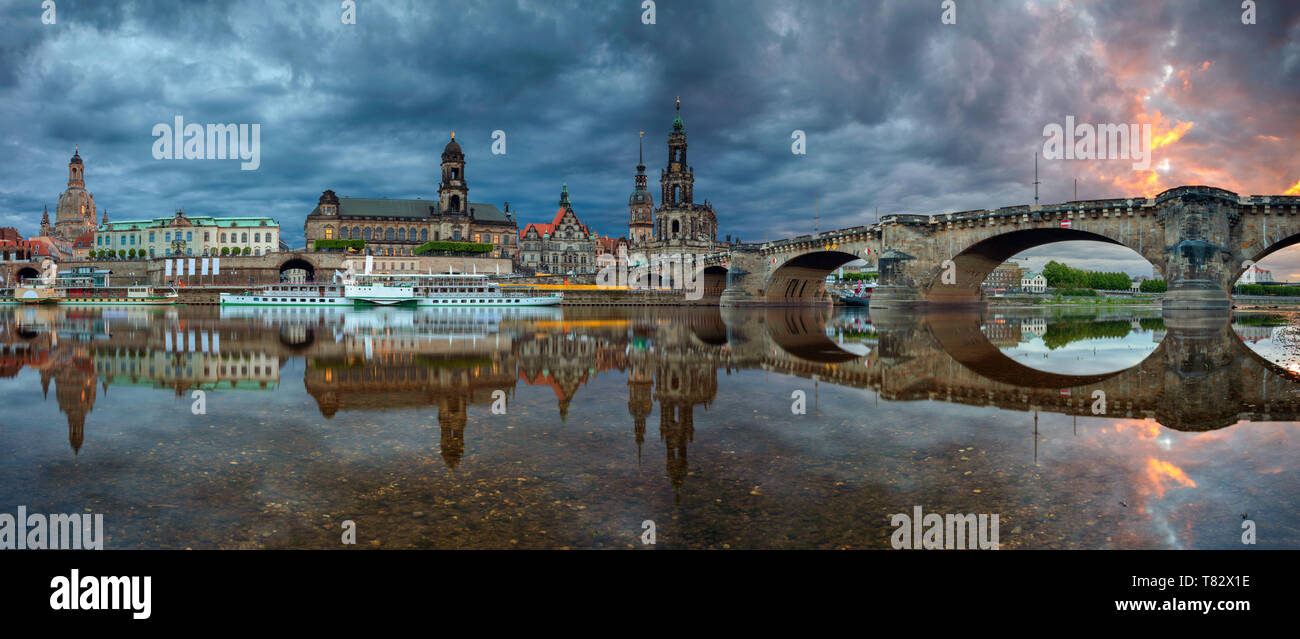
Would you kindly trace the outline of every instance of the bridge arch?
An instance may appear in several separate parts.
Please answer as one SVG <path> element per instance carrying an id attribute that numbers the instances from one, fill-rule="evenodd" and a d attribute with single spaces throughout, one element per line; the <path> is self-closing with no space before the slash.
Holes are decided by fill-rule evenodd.
<path id="1" fill-rule="evenodd" d="M 38 270 L 32 267 L 24 267 L 15 273 L 15 278 L 19 281 L 30 279 L 35 279 L 40 277 L 40 274 Z"/>
<path id="2" fill-rule="evenodd" d="M 1051 389 L 1063 389 L 1094 385 L 1144 367 L 1150 362 L 1161 362 L 1164 358 L 1164 341 L 1140 362 L 1124 369 L 1102 373 L 1084 374 L 1069 374 L 1046 371 L 1027 366 L 1004 353 L 992 343 L 981 329 L 982 321 L 976 315 L 947 318 L 928 318 L 930 330 L 936 341 L 947 355 L 966 368 L 988 380 L 1019 387 Z"/>
<path id="3" fill-rule="evenodd" d="M 1132 238 L 1119 238 L 1096 232 L 1070 228 L 1051 227 L 1047 228 L 1040 227 L 1016 230 L 983 238 L 966 247 L 951 258 L 951 280 L 944 281 L 949 268 L 941 263 L 933 273 L 931 280 L 922 287 L 926 299 L 943 302 L 977 301 L 981 296 L 981 284 L 1000 265 L 1021 252 L 1044 245 L 1070 241 L 1091 241 L 1126 247 L 1153 265 L 1159 264 L 1158 256 L 1162 238 L 1152 237 L 1149 243 L 1140 240 L 1136 246 L 1132 244 Z"/>
<path id="4" fill-rule="evenodd" d="M 295 256 L 281 263 L 279 267 L 279 274 L 282 282 L 289 276 L 291 271 L 305 271 L 305 281 L 311 282 L 316 281 L 316 266 L 309 260 L 302 257 Z"/>
<path id="5" fill-rule="evenodd" d="M 784 304 L 811 304 L 829 302 L 825 289 L 825 278 L 838 268 L 848 263 L 862 258 L 851 253 L 834 249 L 824 249 L 798 255 L 779 265 L 769 276 L 764 289 L 765 300 L 769 303 Z"/>
<path id="6" fill-rule="evenodd" d="M 706 297 L 719 297 L 725 289 L 727 285 L 727 276 L 729 269 L 723 266 L 717 265 L 706 266 L 703 272 L 703 295 Z"/>
<path id="7" fill-rule="evenodd" d="M 1292 222 L 1290 216 L 1274 218 L 1283 221 L 1275 226 L 1276 231 L 1271 229 L 1265 235 L 1272 235 L 1276 232 L 1279 238 L 1269 244 L 1258 236 L 1253 236 L 1242 248 L 1240 252 L 1241 261 L 1231 265 L 1230 280 L 1225 284 L 1230 292 L 1248 268 L 1246 261 L 1250 262 L 1256 266 L 1271 255 L 1287 248 L 1300 244 L 1300 223 Z"/>

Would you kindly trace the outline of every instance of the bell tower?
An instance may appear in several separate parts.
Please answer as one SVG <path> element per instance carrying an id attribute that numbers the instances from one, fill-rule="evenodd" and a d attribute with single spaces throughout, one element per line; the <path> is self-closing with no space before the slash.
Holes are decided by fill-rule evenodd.
<path id="1" fill-rule="evenodd" d="M 464 214 L 468 212 L 467 187 L 464 174 L 465 162 L 464 155 L 452 132 L 451 139 L 444 149 L 441 158 L 441 182 L 439 188 L 439 212 L 443 214 Z"/>
<path id="2" fill-rule="evenodd" d="M 693 193 L 693 171 L 687 164 L 686 154 L 687 150 L 687 140 L 680 112 L 680 97 L 676 101 L 676 112 L 668 142 L 668 164 L 661 174 L 661 204 L 665 207 L 687 207 L 692 203 Z"/>
<path id="3" fill-rule="evenodd" d="M 74 149 L 74 154 L 69 163 L 69 174 L 67 187 L 72 188 L 85 188 L 84 175 L 84 165 L 82 160 L 79 155 L 79 144 Z"/>
<path id="4" fill-rule="evenodd" d="M 654 222 L 653 217 L 653 198 L 647 189 L 647 177 L 643 157 L 643 147 L 642 143 L 644 132 L 640 132 L 639 145 L 639 157 L 635 179 L 635 188 L 629 199 L 630 216 L 629 227 L 629 239 L 633 245 L 639 245 L 651 241 L 653 237 Z"/>

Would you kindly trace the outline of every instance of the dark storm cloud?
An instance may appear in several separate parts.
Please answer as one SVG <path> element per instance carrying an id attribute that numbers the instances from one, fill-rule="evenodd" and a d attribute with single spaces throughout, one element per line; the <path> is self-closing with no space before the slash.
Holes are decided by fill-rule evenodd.
<path id="1" fill-rule="evenodd" d="M 436 198 L 439 153 L 453 129 L 467 154 L 472 200 L 510 203 L 522 222 L 550 220 L 562 182 L 569 185 L 578 214 L 601 234 L 624 234 L 639 130 L 645 130 L 646 159 L 655 195 L 675 98 L 681 95 L 699 199 L 708 198 L 719 211 L 720 232 L 751 241 L 813 231 L 815 206 L 821 229 L 868 223 L 874 212 L 940 212 L 1022 204 L 1032 200 L 1033 152 L 1042 146 L 1042 127 L 1071 113 L 1082 120 L 1126 122 L 1160 113 L 1162 123 L 1195 122 L 1166 155 L 1174 160 L 1165 173 L 1141 180 L 1067 162 L 1041 164 L 1043 201 L 1068 201 L 1075 176 L 1083 197 L 1120 197 L 1196 179 L 1251 192 L 1279 193 L 1300 179 L 1293 153 L 1300 54 L 1300 8 L 1261 3 L 1259 25 L 1242 25 L 1233 2 L 1016 3 L 957 0 L 957 25 L 941 25 L 939 2 L 657 2 L 657 24 L 642 25 L 640 1 L 439 3 L 357 0 L 357 25 L 341 25 L 339 2 L 62 2 L 56 25 L 41 25 L 38 2 L 8 3 L 0 11 L 0 121 L 5 138 L 5 179 L 0 185 L 0 223 L 35 233 L 42 203 L 53 203 L 64 186 L 66 160 L 77 143 L 87 163 L 87 186 L 114 219 L 161 216 L 181 207 L 196 214 L 272 214 L 295 244 L 301 243 L 303 218 L 326 187 L 348 196 Z M 152 127 L 179 114 L 194 123 L 261 123 L 261 169 L 241 172 L 237 161 L 159 161 L 151 158 Z M 507 133 L 508 155 L 491 156 L 492 131 Z M 791 154 L 792 131 L 807 132 L 807 156 Z"/>

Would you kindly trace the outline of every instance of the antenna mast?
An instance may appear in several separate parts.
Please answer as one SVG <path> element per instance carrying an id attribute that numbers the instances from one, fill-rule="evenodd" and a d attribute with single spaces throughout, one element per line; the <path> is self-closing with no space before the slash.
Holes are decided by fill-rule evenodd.
<path id="1" fill-rule="evenodd" d="M 1040 185 L 1038 174 L 1038 153 L 1036 150 L 1035 155 L 1035 172 L 1034 176 L 1035 178 L 1033 183 L 1034 187 L 1034 203 L 1036 207 L 1039 203 L 1039 183 Z"/>

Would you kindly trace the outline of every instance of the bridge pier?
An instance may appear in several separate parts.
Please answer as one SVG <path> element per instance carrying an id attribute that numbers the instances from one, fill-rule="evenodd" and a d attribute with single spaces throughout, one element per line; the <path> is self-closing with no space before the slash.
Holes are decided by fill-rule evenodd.
<path id="1" fill-rule="evenodd" d="M 927 305 L 926 300 L 922 299 L 920 292 L 917 288 L 909 286 L 887 285 L 880 285 L 873 289 L 870 304 L 871 309 L 891 309 L 906 310 L 915 309 Z"/>
<path id="2" fill-rule="evenodd" d="M 1163 304 L 1163 311 L 1166 315 L 1186 311 L 1225 311 L 1231 309 L 1231 299 L 1226 291 L 1216 282 L 1209 280 L 1185 280 L 1172 284 L 1164 295 Z"/>

